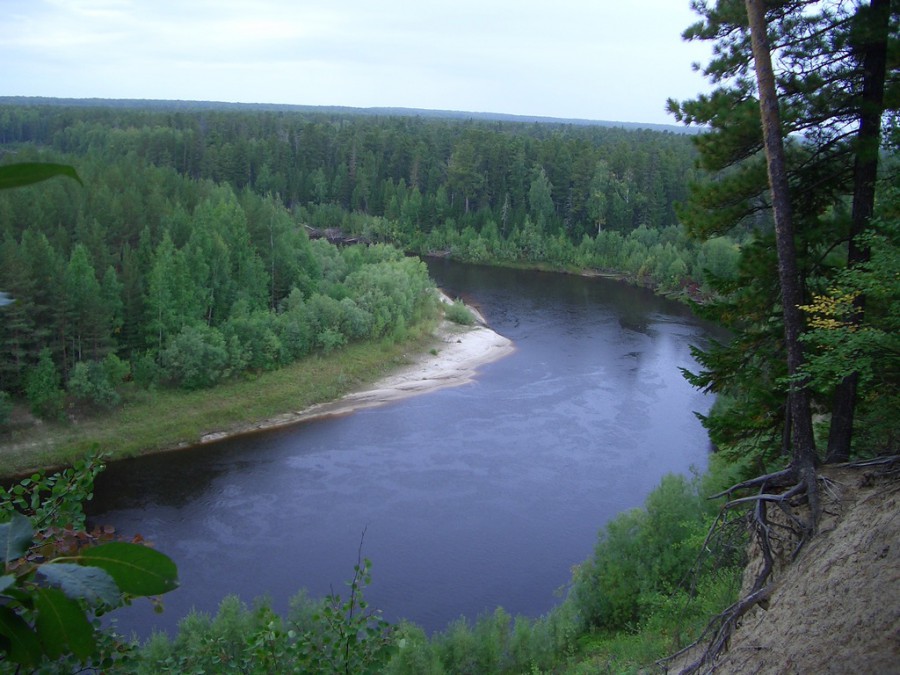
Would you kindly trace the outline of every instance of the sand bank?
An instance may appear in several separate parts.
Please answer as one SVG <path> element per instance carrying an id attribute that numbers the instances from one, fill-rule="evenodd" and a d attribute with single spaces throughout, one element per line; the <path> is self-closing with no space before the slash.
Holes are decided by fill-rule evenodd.
<path id="1" fill-rule="evenodd" d="M 476 326 L 463 326 L 444 320 L 436 332 L 433 350 L 419 355 L 411 356 L 411 362 L 361 390 L 346 395 L 338 400 L 313 406 L 306 409 L 287 413 L 236 429 L 206 434 L 199 440 L 202 444 L 245 433 L 284 426 L 319 418 L 347 414 L 357 410 L 382 405 L 418 394 L 468 383 L 474 379 L 479 367 L 508 355 L 515 350 L 511 341 L 488 328 L 481 317 L 477 316 Z"/>

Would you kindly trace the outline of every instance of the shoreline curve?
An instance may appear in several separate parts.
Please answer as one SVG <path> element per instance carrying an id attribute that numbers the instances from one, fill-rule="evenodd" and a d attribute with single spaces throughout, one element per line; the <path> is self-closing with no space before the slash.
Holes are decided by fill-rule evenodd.
<path id="1" fill-rule="evenodd" d="M 211 432 L 200 437 L 198 446 L 251 433 L 284 427 L 312 420 L 346 415 L 358 410 L 381 406 L 416 395 L 469 383 L 474 380 L 480 367 L 509 355 L 515 351 L 514 342 L 488 328 L 484 319 L 474 308 L 467 306 L 476 318 L 474 326 L 461 326 L 444 319 L 435 332 L 435 347 L 430 351 L 411 356 L 411 363 L 368 385 L 339 399 L 315 405 L 305 409 L 285 413 L 253 423 L 226 430 Z M 441 295 L 442 302 L 451 302 L 446 296 Z"/>

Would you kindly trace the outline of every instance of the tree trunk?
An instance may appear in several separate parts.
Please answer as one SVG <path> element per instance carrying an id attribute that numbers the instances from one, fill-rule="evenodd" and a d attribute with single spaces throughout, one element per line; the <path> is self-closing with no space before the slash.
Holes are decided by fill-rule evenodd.
<path id="1" fill-rule="evenodd" d="M 813 528 L 818 517 L 818 504 L 815 466 L 817 460 L 812 425 L 809 394 L 805 380 L 794 379 L 800 374 L 804 359 L 800 337 L 804 320 L 800 308 L 803 301 L 795 248 L 789 188 L 786 169 L 778 99 L 768 42 L 764 0 L 745 0 L 758 87 L 764 143 L 774 214 L 779 276 L 785 332 L 788 372 L 791 379 L 789 394 L 793 443 L 792 464 L 800 482 L 805 484 L 811 507 Z"/>
<path id="2" fill-rule="evenodd" d="M 884 99 L 891 0 L 872 0 L 868 8 L 859 11 L 865 11 L 862 50 L 863 79 L 855 162 L 848 268 L 869 261 L 870 252 L 867 247 L 861 247 L 856 239 L 868 225 L 873 215 Z M 841 462 L 849 460 L 857 394 L 858 372 L 853 372 L 844 378 L 835 389 L 826 462 Z M 855 311 L 851 321 L 858 326 L 862 323 L 865 303 L 864 295 L 854 299 Z"/>

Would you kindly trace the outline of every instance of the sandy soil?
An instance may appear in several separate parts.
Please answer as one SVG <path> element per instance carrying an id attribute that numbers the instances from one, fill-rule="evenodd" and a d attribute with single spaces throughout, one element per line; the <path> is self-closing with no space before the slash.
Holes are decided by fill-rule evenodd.
<path id="1" fill-rule="evenodd" d="M 789 555 L 776 566 L 775 589 L 766 608 L 756 607 L 746 614 L 721 658 L 700 672 L 741 675 L 831 673 L 890 675 L 900 673 L 900 479 L 896 474 L 884 475 L 876 468 L 830 468 L 823 469 L 823 516 L 818 534 L 792 563 Z M 678 672 L 688 661 L 670 665 L 670 672 Z M 752 573 L 755 561 L 752 553 L 748 571 Z"/>
<path id="2" fill-rule="evenodd" d="M 482 318 L 472 308 L 478 322 L 473 326 L 462 326 L 444 320 L 436 332 L 435 353 L 428 352 L 412 357 L 412 362 L 362 390 L 351 393 L 338 400 L 287 413 L 236 429 L 208 434 L 201 438 L 200 443 L 208 443 L 227 437 L 294 424 L 317 418 L 347 414 L 360 409 L 378 406 L 418 394 L 468 383 L 476 377 L 479 367 L 508 355 L 514 351 L 513 342 L 487 328 Z"/>

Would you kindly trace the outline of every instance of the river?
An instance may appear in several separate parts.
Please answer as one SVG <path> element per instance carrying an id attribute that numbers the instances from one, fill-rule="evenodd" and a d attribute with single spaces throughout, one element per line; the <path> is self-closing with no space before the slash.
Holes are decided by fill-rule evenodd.
<path id="1" fill-rule="evenodd" d="M 710 328 L 680 305 L 615 281 L 431 261 L 431 274 L 447 293 L 478 306 L 492 329 L 514 341 L 516 352 L 483 368 L 474 382 L 347 415 L 225 441 L 193 449 L 113 463 L 99 478 L 90 512 L 93 522 L 113 524 L 121 534 L 140 533 L 177 562 L 182 587 L 164 597 L 165 612 L 156 615 L 145 600 L 117 612 L 119 628 L 146 637 L 153 629 L 173 632 L 178 620 L 193 607 L 213 613 L 222 597 L 234 592 L 249 602 L 266 594 L 280 612 L 301 587 L 314 596 L 345 590 L 360 548 L 373 563 L 373 582 L 365 595 L 391 622 L 405 617 L 434 632 L 462 615 L 471 620 L 500 605 L 511 613 L 538 617 L 556 605 L 574 566 L 591 554 L 599 529 L 620 511 L 640 505 L 664 473 L 705 469 L 709 448 L 707 436 L 693 412 L 706 412 L 713 400 L 688 386 L 678 368 L 694 366 L 689 346 L 704 342 Z"/>

